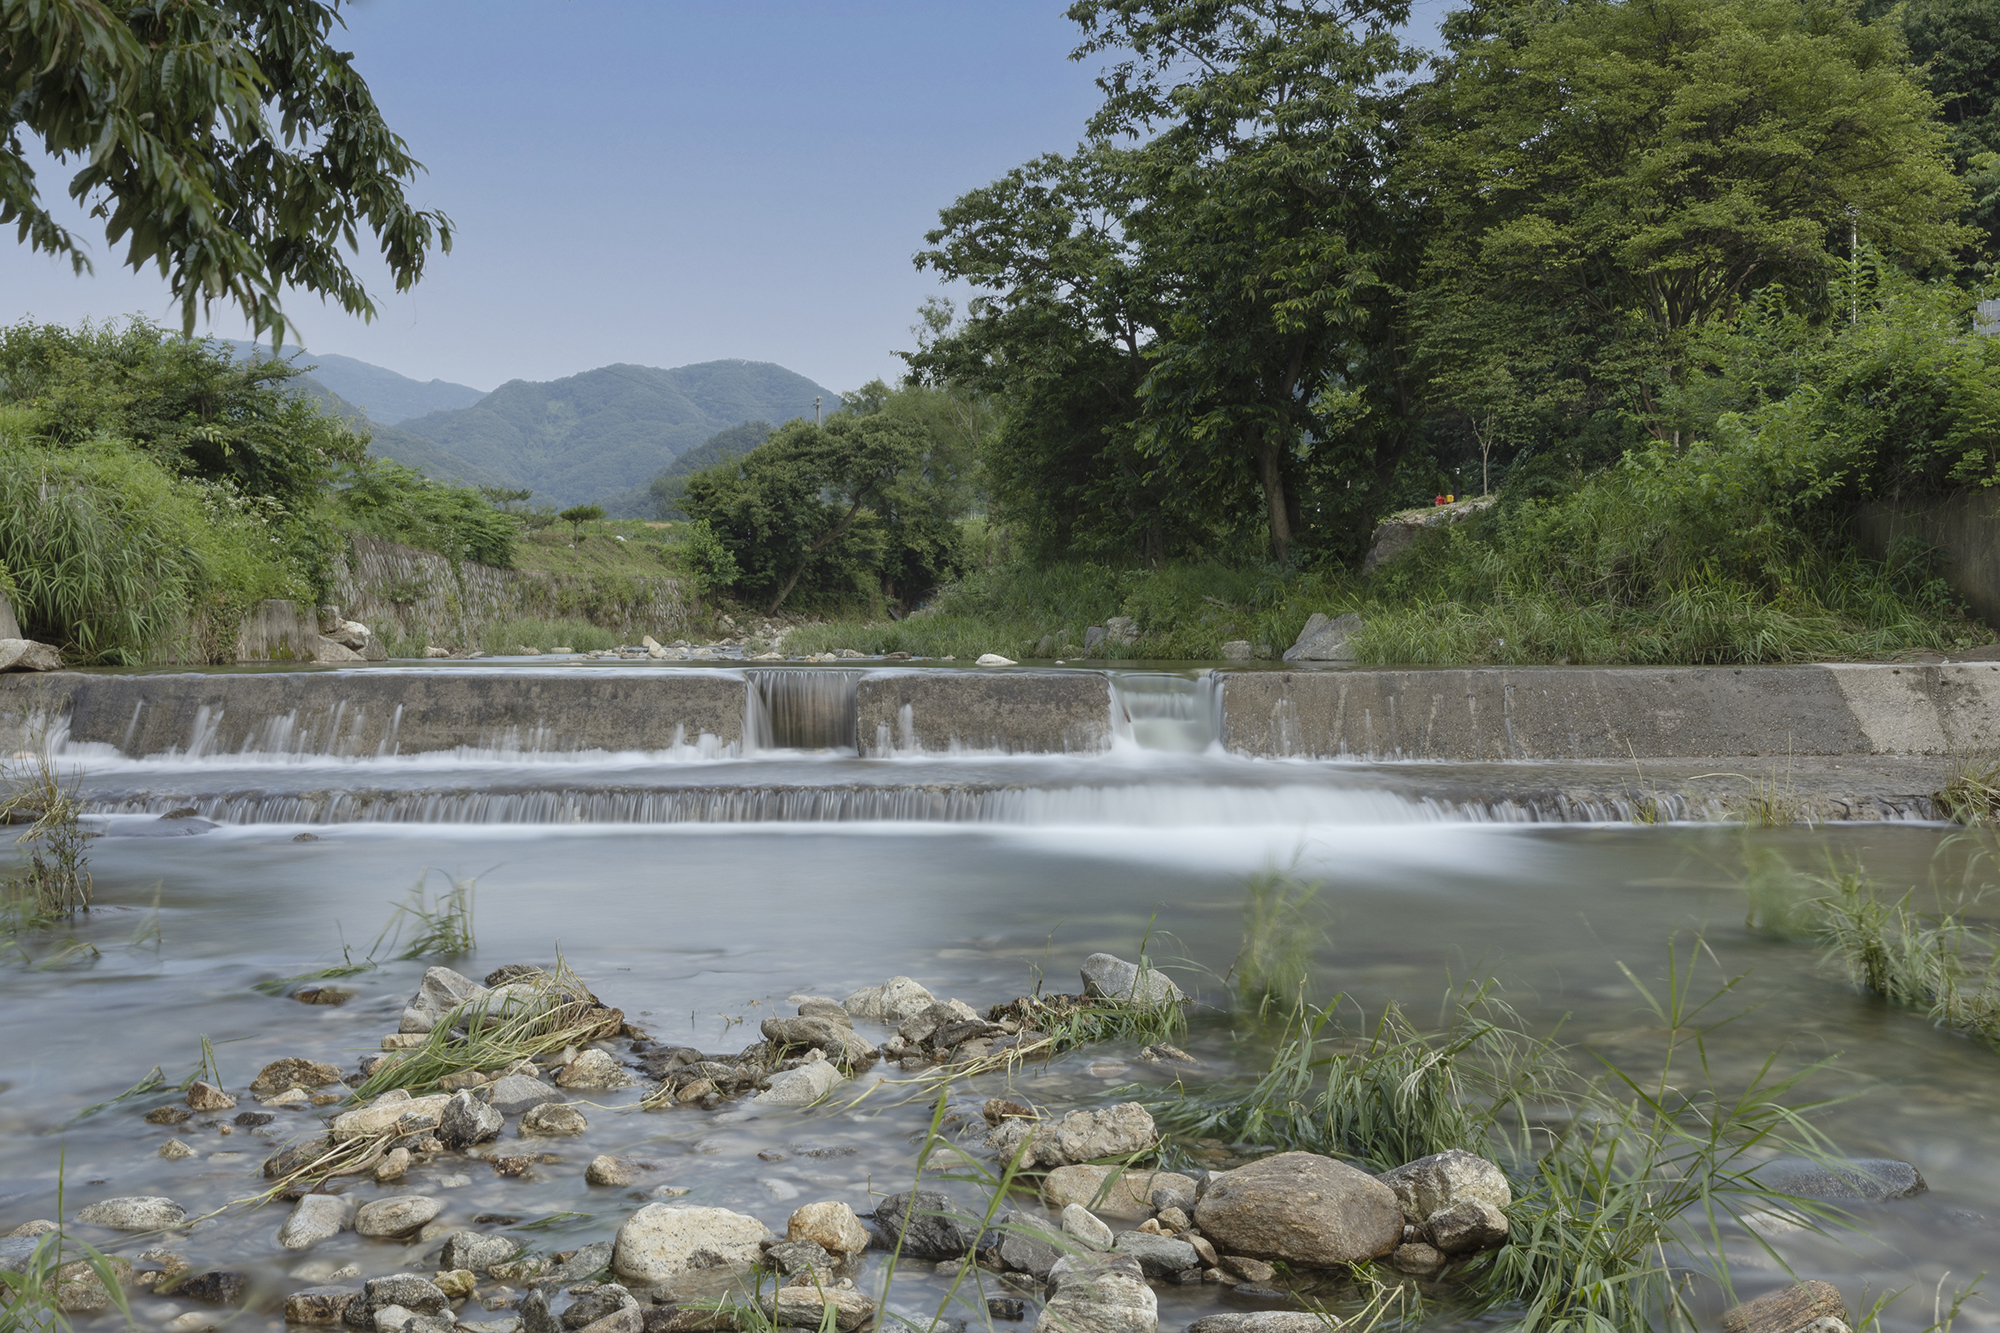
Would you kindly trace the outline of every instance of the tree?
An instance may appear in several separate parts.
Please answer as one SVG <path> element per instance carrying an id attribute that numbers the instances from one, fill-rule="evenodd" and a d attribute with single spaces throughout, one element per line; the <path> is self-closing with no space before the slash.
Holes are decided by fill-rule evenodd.
<path id="1" fill-rule="evenodd" d="M 364 230 L 374 237 L 398 292 L 420 280 L 431 247 L 450 251 L 453 227 L 445 214 L 412 208 L 404 190 L 422 168 L 383 119 L 367 86 L 329 39 L 340 20 L 340 0 L 11 0 L 0 11 L 0 218 L 32 249 L 69 258 L 79 274 L 91 266 L 77 241 L 44 206 L 25 145 L 34 141 L 60 162 L 80 164 L 66 192 L 104 222 L 108 241 L 126 243 L 129 268 L 158 267 L 181 306 L 184 333 L 219 298 L 232 302 L 277 345 L 290 327 L 279 303 L 282 289 L 297 288 L 331 298 L 349 313 L 372 319 L 377 307 L 342 255 Z"/>
<path id="2" fill-rule="evenodd" d="M 583 527 L 585 523 L 600 521 L 604 518 L 605 512 L 602 506 L 594 504 L 580 504 L 561 511 L 557 516 L 560 521 L 570 523 L 573 527 L 575 538 L 579 542 L 583 540 Z"/>

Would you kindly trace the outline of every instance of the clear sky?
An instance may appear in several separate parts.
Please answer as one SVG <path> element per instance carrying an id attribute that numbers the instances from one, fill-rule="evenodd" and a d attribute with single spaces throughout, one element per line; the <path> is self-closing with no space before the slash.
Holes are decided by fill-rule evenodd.
<path id="1" fill-rule="evenodd" d="M 412 191 L 418 206 L 444 209 L 460 230 L 455 247 L 408 296 L 371 280 L 382 316 L 369 325 L 296 293 L 286 303 L 308 349 L 353 356 L 420 379 L 444 378 L 488 390 L 511 378 L 548 380 L 616 361 L 667 367 L 728 357 L 776 362 L 839 391 L 898 372 L 918 305 L 945 288 L 910 263 L 941 206 L 1040 153 L 1071 149 L 1097 99 L 1094 66 L 1069 62 L 1075 31 L 1057 0 L 363 0 L 348 7 L 345 38 L 387 117 L 429 169 Z M 94 278 L 0 240 L 0 317 L 64 322 L 142 312 L 177 327 L 162 279 L 131 273 L 79 210 L 70 220 L 97 262 Z M 67 175 L 48 165 L 40 173 L 44 201 L 63 199 Z M 241 319 L 219 307 L 210 333 L 247 338 Z M 1418 0 L 1427 33 L 1444 0 Z"/>

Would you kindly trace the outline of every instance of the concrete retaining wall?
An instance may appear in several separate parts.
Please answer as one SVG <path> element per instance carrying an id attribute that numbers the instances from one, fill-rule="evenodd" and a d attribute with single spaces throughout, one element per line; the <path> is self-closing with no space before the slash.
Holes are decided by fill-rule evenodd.
<path id="1" fill-rule="evenodd" d="M 2000 744 L 2000 663 L 1944 665 L 1826 665 L 1749 668 L 1536 668 L 1233 673 L 1222 681 L 1223 743 L 1231 751 L 1257 756 L 1454 760 L 1604 760 L 1717 756 L 1970 753 Z"/>
<path id="2" fill-rule="evenodd" d="M 856 737 L 863 757 L 886 757 L 900 753 L 947 753 L 955 751 L 1088 754 L 1108 749 L 1112 738 L 1109 679 L 1095 672 L 956 672 L 887 670 L 865 674 L 856 684 Z"/>
<path id="3" fill-rule="evenodd" d="M 1852 528 L 1858 542 L 1876 558 L 1886 558 L 1897 539 L 1911 538 L 1938 550 L 1944 581 L 1988 624 L 2000 628 L 2000 493 L 1978 489 L 1916 504 L 1876 500 L 1856 506 Z"/>

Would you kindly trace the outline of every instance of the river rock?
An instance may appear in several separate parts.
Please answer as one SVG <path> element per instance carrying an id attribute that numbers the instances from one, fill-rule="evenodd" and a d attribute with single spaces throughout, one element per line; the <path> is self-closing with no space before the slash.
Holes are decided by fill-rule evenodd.
<path id="1" fill-rule="evenodd" d="M 393 1130 L 408 1134 L 437 1128 L 452 1097 L 446 1094 L 399 1098 L 386 1094 L 368 1105 L 339 1115 L 331 1123 L 330 1129 L 336 1140 L 370 1137 Z"/>
<path id="2" fill-rule="evenodd" d="M 293 1088 L 313 1089 L 340 1083 L 343 1075 L 335 1065 L 289 1056 L 266 1065 L 251 1083 L 250 1091 L 259 1097 L 275 1095 Z"/>
<path id="3" fill-rule="evenodd" d="M 623 1309 L 637 1309 L 639 1303 L 625 1287 L 616 1283 L 602 1283 L 578 1296 L 562 1314 L 560 1321 L 564 1329 L 577 1330 L 593 1324 Z"/>
<path id="4" fill-rule="evenodd" d="M 1402 1239 L 1403 1214 L 1394 1191 L 1372 1176 L 1329 1158 L 1306 1152 L 1288 1152 L 1211 1176 L 1196 1208 L 1195 1221 L 1205 1236 L 1220 1250 L 1317 1268 L 1355 1263 L 1389 1254 Z"/>
<path id="5" fill-rule="evenodd" d="M 865 1250 L 869 1243 L 869 1233 L 850 1206 L 841 1201 L 826 1201 L 804 1205 L 791 1213 L 787 1226 L 787 1239 L 814 1243 L 833 1254 L 853 1254 Z"/>
<path id="6" fill-rule="evenodd" d="M 1098 1260 L 1061 1259 L 1050 1272 L 1050 1295 L 1034 1326 L 1034 1333 L 1157 1333 L 1159 1320 L 1156 1298 L 1135 1260 L 1122 1255 Z"/>
<path id="7" fill-rule="evenodd" d="M 1882 1201 L 1912 1197 L 1927 1191 L 1928 1185 L 1914 1164 L 1888 1159 L 1861 1159 L 1825 1164 L 1798 1157 L 1780 1157 L 1758 1167 L 1754 1173 L 1759 1184 L 1787 1194 L 1822 1200 L 1857 1200 Z"/>
<path id="8" fill-rule="evenodd" d="M 250 1289 L 250 1280 L 245 1274 L 228 1270 L 214 1270 L 183 1279 L 176 1283 L 171 1294 L 176 1297 L 221 1305 L 239 1305 Z"/>
<path id="9" fill-rule="evenodd" d="M 176 1125 L 184 1123 L 192 1117 L 193 1109 L 183 1104 L 171 1104 L 157 1107 L 146 1113 L 144 1119 L 149 1123 L 160 1125 Z"/>
<path id="10" fill-rule="evenodd" d="M 764 1037 L 782 1052 L 809 1049 L 819 1050 L 850 1072 L 865 1068 L 878 1058 L 877 1047 L 855 1033 L 850 1026 L 827 1018 L 803 1016 L 793 1017 L 776 1016 L 763 1021 L 761 1028 Z"/>
<path id="11" fill-rule="evenodd" d="M 1724 1333 L 1791 1333 L 1821 1319 L 1839 1320 L 1844 1326 L 1847 1314 L 1843 1296 L 1836 1287 L 1825 1281 L 1809 1280 L 1736 1306 L 1722 1315 Z"/>
<path id="12" fill-rule="evenodd" d="M 569 1258 L 542 1273 L 539 1280 L 567 1285 L 591 1280 L 611 1266 L 614 1252 L 614 1241 L 602 1241 L 583 1246 L 570 1253 Z"/>
<path id="13" fill-rule="evenodd" d="M 747 1269 L 755 1265 L 760 1253 L 759 1243 L 773 1235 L 758 1219 L 720 1208 L 658 1203 L 644 1206 L 627 1219 L 617 1234 L 611 1266 L 620 1276 L 651 1283 L 663 1282 L 692 1270 L 724 1267 Z"/>
<path id="14" fill-rule="evenodd" d="M 1176 984 L 1164 974 L 1149 966 L 1142 972 L 1141 968 L 1107 953 L 1088 956 L 1080 969 L 1085 994 L 1115 999 L 1132 1000 L 1148 1005 L 1160 1005 L 1184 1001 L 1187 997 Z"/>
<path id="15" fill-rule="evenodd" d="M 1510 1227 L 1507 1215 L 1483 1198 L 1470 1198 L 1432 1214 L 1428 1220 L 1428 1229 L 1435 1247 L 1446 1255 L 1459 1255 L 1496 1247 L 1507 1241 Z"/>
<path id="16" fill-rule="evenodd" d="M 1304 1311 L 1271 1311 L 1222 1313 L 1206 1316 L 1188 1325 L 1185 1333 L 1325 1333 L 1327 1325 L 1320 1315 Z"/>
<path id="17" fill-rule="evenodd" d="M 975 1250 L 979 1236 L 979 1223 L 954 1206 L 946 1196 L 935 1191 L 917 1190 L 891 1197 L 879 1205 L 872 1216 L 890 1248 L 896 1248 L 900 1237 L 902 1255 L 911 1258 L 938 1260 L 966 1257 Z"/>
<path id="18" fill-rule="evenodd" d="M 292 1212 L 280 1228 L 277 1237 L 279 1244 L 286 1249 L 303 1250 L 337 1234 L 347 1226 L 351 1215 L 352 1202 L 340 1196 L 325 1194 L 308 1194 L 299 1199 Z"/>
<path id="19" fill-rule="evenodd" d="M 376 1238 L 386 1238 L 400 1236 L 415 1230 L 437 1217 L 443 1206 L 441 1200 L 421 1195 L 406 1195 L 373 1201 L 360 1207 L 355 1216 L 354 1227 L 359 1235 Z"/>
<path id="20" fill-rule="evenodd" d="M 342 1323 L 357 1329 L 374 1329 L 377 1311 L 398 1306 L 416 1315 L 450 1318 L 450 1300 L 434 1283 L 412 1274 L 393 1274 L 366 1280 L 361 1295 L 350 1301 L 342 1315 Z"/>
<path id="21" fill-rule="evenodd" d="M 1155 1148 L 1160 1138 L 1152 1118 L 1142 1105 L 1130 1102 L 1099 1109 L 1073 1111 L 1055 1121 L 1032 1121 L 1015 1118 L 1004 1119 L 988 1136 L 988 1143 L 1007 1160 L 1019 1160 L 1024 1167 L 1051 1168 L 1105 1158 L 1127 1159 Z"/>
<path id="22" fill-rule="evenodd" d="M 516 1242 L 506 1236 L 469 1230 L 456 1231 L 446 1238 L 440 1258 L 443 1267 L 450 1270 L 467 1270 L 483 1274 L 490 1266 L 510 1260 L 519 1249 Z"/>
<path id="23" fill-rule="evenodd" d="M 762 1261 L 790 1282 L 794 1280 L 831 1287 L 835 1282 L 833 1257 L 825 1248 L 813 1242 L 800 1240 L 786 1240 L 767 1246 Z"/>
<path id="24" fill-rule="evenodd" d="M 1156 1209 L 1151 1197 L 1159 1189 L 1171 1190 L 1173 1197 L 1192 1197 L 1196 1187 L 1192 1178 L 1176 1173 L 1156 1171 L 1149 1168 L 1121 1168 L 1092 1165 L 1072 1165 L 1055 1168 L 1044 1178 L 1041 1189 L 1045 1203 L 1059 1210 L 1075 1203 L 1104 1218 L 1138 1221 L 1152 1217 Z"/>
<path id="25" fill-rule="evenodd" d="M 890 978 L 880 985 L 857 991 L 843 1001 L 844 1008 L 855 1019 L 882 1024 L 893 1025 L 927 1009 L 935 1002 L 934 996 L 925 988 L 905 975 Z"/>
<path id="26" fill-rule="evenodd" d="M 817 1288 L 810 1286 L 789 1286 L 759 1300 L 765 1314 L 779 1327 L 818 1329 L 823 1328 L 825 1312 L 830 1306 L 834 1313 L 834 1326 L 841 1333 L 851 1333 L 865 1325 L 874 1317 L 876 1306 L 873 1300 L 858 1290 L 837 1288 Z"/>
<path id="27" fill-rule="evenodd" d="M 1425 1225 L 1434 1214 L 1471 1199 L 1480 1199 L 1503 1211 L 1512 1203 L 1511 1189 L 1505 1174 L 1497 1165 L 1474 1154 L 1454 1149 L 1420 1158 L 1376 1177 L 1394 1191 L 1406 1216 L 1416 1224 Z"/>
<path id="28" fill-rule="evenodd" d="M 1181 1240 L 1134 1230 L 1119 1233 L 1114 1240 L 1114 1251 L 1137 1259 L 1144 1273 L 1150 1277 L 1171 1277 L 1199 1266 L 1199 1256 L 1191 1244 Z"/>
<path id="29" fill-rule="evenodd" d="M 818 1101 L 845 1079 L 832 1060 L 820 1060 L 771 1076 L 768 1088 L 755 1096 L 752 1103 L 772 1106 L 806 1106 Z"/>
<path id="30" fill-rule="evenodd" d="M 31 671 L 40 672 L 60 670 L 63 664 L 59 650 L 47 644 L 21 638 L 0 638 L 0 672 L 19 671 Z"/>
<path id="31" fill-rule="evenodd" d="M 595 1049 L 585 1050 L 555 1075 L 555 1082 L 562 1088 L 584 1090 L 611 1090 L 634 1086 L 639 1081 L 606 1052 Z"/>
<path id="32" fill-rule="evenodd" d="M 195 1112 L 214 1112 L 232 1109 L 237 1105 L 235 1099 L 218 1086 L 197 1079 L 190 1086 L 186 1096 L 187 1105 Z"/>
<path id="33" fill-rule="evenodd" d="M 130 1285 L 134 1268 L 128 1260 L 115 1256 L 105 1256 L 104 1261 L 110 1270 L 108 1283 L 96 1273 L 88 1262 L 79 1260 L 57 1267 L 55 1274 L 57 1309 L 64 1314 L 75 1315 L 97 1314 L 111 1309 L 115 1302 L 114 1288 L 120 1290 Z"/>
<path id="34" fill-rule="evenodd" d="M 532 1288 L 522 1300 L 519 1307 L 523 1333 L 560 1333 L 561 1327 L 559 1320 L 550 1312 L 548 1305 L 548 1293 L 555 1288 L 539 1285 Z"/>
<path id="35" fill-rule="evenodd" d="M 565 1101 L 563 1093 L 546 1082 L 527 1074 L 512 1074 L 490 1083 L 487 1104 L 505 1116 L 519 1115 L 534 1108 Z"/>
<path id="36" fill-rule="evenodd" d="M 430 1033 L 451 1010 L 488 994 L 485 988 L 451 969 L 439 966 L 428 969 L 417 991 L 404 1010 L 399 1031 L 405 1033 Z"/>
<path id="37" fill-rule="evenodd" d="M 330 1324 L 339 1322 L 348 1304 L 361 1296 L 359 1288 L 327 1285 L 308 1288 L 290 1294 L 286 1299 L 284 1309 L 285 1321 L 290 1324 Z"/>
<path id="38" fill-rule="evenodd" d="M 470 1089 L 461 1089 L 453 1093 L 440 1116 L 436 1136 L 450 1149 L 462 1151 L 474 1145 L 498 1138 L 504 1126 L 504 1118 L 501 1112 L 476 1097 Z"/>
<path id="39" fill-rule="evenodd" d="M 1399 1271 L 1418 1276 L 1426 1276 L 1436 1273 L 1444 1264 L 1445 1256 L 1434 1246 L 1421 1242 L 1405 1242 L 1391 1252 L 1390 1264 Z"/>
<path id="40" fill-rule="evenodd" d="M 1020 1211 L 1008 1210 L 995 1219 L 1000 1235 L 998 1251 L 1000 1260 L 1007 1268 L 1026 1273 L 1040 1280 L 1046 1280 L 1055 1264 L 1072 1247 L 1059 1234 L 1050 1232 L 1040 1221 Z"/>
<path id="41" fill-rule="evenodd" d="M 1097 1250 L 1108 1250 L 1112 1248 L 1115 1238 L 1111 1228 L 1081 1204 L 1068 1204 L 1061 1209 L 1061 1226 L 1065 1233 L 1086 1245 Z"/>
<path id="42" fill-rule="evenodd" d="M 1351 612 L 1331 619 L 1320 613 L 1314 613 L 1309 619 L 1292 647 L 1283 654 L 1283 661 L 1298 661 L 1350 662 L 1357 659 L 1348 641 L 1365 627 L 1360 615 Z"/>
<path id="43" fill-rule="evenodd" d="M 581 1333 L 643 1333 L 646 1326 L 644 1313 L 641 1307 L 635 1303 L 620 1308 L 591 1323 L 581 1326 Z M 565 1311 L 566 1319 L 570 1311 Z"/>
<path id="44" fill-rule="evenodd" d="M 170 1139 L 160 1146 L 156 1155 L 168 1160 L 184 1160 L 194 1156 L 196 1151 L 184 1141 L 179 1139 Z"/>
<path id="45" fill-rule="evenodd" d="M 534 1105 L 522 1116 L 517 1130 L 521 1137 L 535 1136 L 554 1137 L 579 1135 L 587 1129 L 587 1120 L 579 1109 L 572 1104 L 559 1102 Z"/>
<path id="46" fill-rule="evenodd" d="M 586 1183 L 596 1186 L 623 1187 L 636 1183 L 641 1174 L 641 1166 L 637 1161 L 608 1155 L 598 1155 L 588 1164 L 585 1174 Z"/>
<path id="47" fill-rule="evenodd" d="M 187 1218 L 186 1210 L 171 1199 L 158 1196 L 131 1196 L 110 1199 L 85 1207 L 76 1214 L 76 1222 L 124 1231 L 143 1231 L 175 1228 L 183 1224 Z"/>

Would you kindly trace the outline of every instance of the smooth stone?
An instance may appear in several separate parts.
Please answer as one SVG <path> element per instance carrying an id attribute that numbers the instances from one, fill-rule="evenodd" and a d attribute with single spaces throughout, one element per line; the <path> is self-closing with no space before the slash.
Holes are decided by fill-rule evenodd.
<path id="1" fill-rule="evenodd" d="M 1054 1121 L 1035 1121 L 1006 1117 L 988 1136 L 988 1144 L 1010 1161 L 1018 1160 L 1024 1167 L 1052 1168 L 1106 1158 L 1128 1159 L 1153 1149 L 1160 1139 L 1152 1117 L 1141 1104 L 1130 1102 L 1098 1109 L 1073 1111 Z"/>
<path id="2" fill-rule="evenodd" d="M 845 1079 L 832 1060 L 822 1060 L 772 1075 L 769 1081 L 769 1087 L 751 1099 L 754 1104 L 773 1106 L 808 1106 L 818 1101 Z"/>
<path id="3" fill-rule="evenodd" d="M 1068 1257 L 1057 1262 L 1049 1278 L 1051 1293 L 1035 1324 L 1033 1333 L 1157 1333 L 1159 1322 L 1156 1296 L 1147 1284 L 1136 1261 L 1124 1256 L 1083 1262 Z"/>
<path id="4" fill-rule="evenodd" d="M 834 1254 L 858 1253 L 866 1249 L 870 1239 L 868 1231 L 850 1206 L 842 1201 L 826 1201 L 807 1204 L 795 1209 L 788 1220 L 786 1233 L 789 1240 L 811 1242 Z"/>
<path id="5" fill-rule="evenodd" d="M 1926 1192 L 1929 1186 L 1914 1164 L 1888 1159 L 1857 1159 L 1828 1166 L 1799 1157 L 1775 1158 L 1753 1172 L 1759 1184 L 1784 1193 L 1812 1199 L 1884 1201 L 1911 1197 Z"/>
<path id="6" fill-rule="evenodd" d="M 1151 1200 L 1155 1190 L 1164 1187 L 1193 1196 L 1196 1182 L 1187 1176 L 1144 1168 L 1120 1168 L 1092 1165 L 1072 1165 L 1055 1168 L 1044 1179 L 1041 1189 L 1045 1203 L 1058 1210 L 1075 1203 L 1106 1219 L 1140 1221 L 1151 1217 L 1156 1210 Z"/>
<path id="7" fill-rule="evenodd" d="M 76 1214 L 76 1222 L 124 1231 L 140 1231 L 175 1228 L 187 1220 L 186 1210 L 171 1199 L 158 1196 L 131 1196 L 106 1200 L 86 1207 Z"/>
<path id="8" fill-rule="evenodd" d="M 394 1129 L 406 1133 L 436 1128 L 451 1097 L 442 1093 L 416 1098 L 407 1097 L 392 1099 L 385 1095 L 369 1105 L 339 1115 L 331 1123 L 330 1129 L 336 1139 L 371 1137 Z"/>
<path id="9" fill-rule="evenodd" d="M 498 1138 L 504 1126 L 504 1116 L 500 1111 L 480 1100 L 468 1089 L 461 1089 L 453 1093 L 440 1116 L 436 1135 L 448 1148 L 461 1151 L 477 1144 Z"/>
<path id="10" fill-rule="evenodd" d="M 553 1086 L 533 1076 L 522 1074 L 512 1074 L 490 1083 L 487 1104 L 505 1116 L 520 1115 L 542 1105 L 565 1102 L 564 1094 Z"/>
<path id="11" fill-rule="evenodd" d="M 586 1183 L 594 1186 L 623 1187 L 636 1183 L 641 1173 L 639 1164 L 633 1160 L 607 1155 L 599 1155 L 588 1164 L 585 1174 Z"/>
<path id="12" fill-rule="evenodd" d="M 373 1201 L 359 1208 L 354 1219 L 354 1228 L 359 1235 L 374 1238 L 386 1238 L 400 1236 L 417 1229 L 436 1218 L 443 1208 L 442 1201 L 428 1196 L 408 1195 Z"/>
<path id="13" fill-rule="evenodd" d="M 250 1091 L 260 1097 L 270 1096 L 294 1088 L 312 1089 L 342 1083 L 342 1072 L 332 1064 L 293 1057 L 288 1057 L 267 1064 L 250 1084 Z"/>
<path id="14" fill-rule="evenodd" d="M 1149 1277 L 1170 1277 L 1199 1265 L 1199 1258 L 1193 1246 L 1184 1241 L 1138 1231 L 1127 1231 L 1118 1234 L 1114 1242 L 1114 1252 L 1131 1256 L 1139 1261 L 1142 1271 Z"/>
<path id="15" fill-rule="evenodd" d="M 1009 1209 L 995 1220 L 1001 1238 L 998 1248 L 999 1259 L 1007 1268 L 1026 1273 L 1040 1280 L 1046 1280 L 1057 1261 L 1071 1248 L 1058 1233 L 1053 1233 L 1027 1214 Z"/>
<path id="16" fill-rule="evenodd" d="M 1315 1268 L 1329 1268 L 1386 1256 L 1401 1242 L 1405 1216 L 1393 1190 L 1372 1176 L 1330 1158 L 1306 1152 L 1287 1152 L 1212 1176 L 1196 1207 L 1195 1224 L 1218 1249 Z"/>
<path id="17" fill-rule="evenodd" d="M 852 1333 L 873 1319 L 876 1311 L 876 1302 L 858 1290 L 838 1288 L 816 1288 L 809 1286 L 791 1286 L 780 1289 L 775 1295 L 762 1297 L 760 1301 L 764 1314 L 780 1327 L 819 1329 L 823 1327 L 825 1313 L 830 1308 L 833 1312 L 835 1329 L 842 1333 Z"/>
<path id="18" fill-rule="evenodd" d="M 1149 966 L 1142 975 L 1141 968 L 1107 953 L 1098 953 L 1084 959 L 1080 972 L 1086 994 L 1115 999 L 1130 1000 L 1149 1005 L 1161 1005 L 1186 1000 L 1184 992 L 1165 974 Z"/>
<path id="19" fill-rule="evenodd" d="M 750 1269 L 761 1255 L 760 1243 L 773 1235 L 759 1220 L 727 1209 L 660 1203 L 646 1205 L 630 1216 L 618 1230 L 611 1266 L 620 1276 L 650 1283 L 664 1282 L 691 1271 L 716 1267 Z"/>
<path id="20" fill-rule="evenodd" d="M 184 1141 L 179 1139 L 170 1139 L 158 1149 L 157 1155 L 168 1160 L 183 1160 L 195 1156 L 195 1150 Z"/>
<path id="21" fill-rule="evenodd" d="M 1063 1207 L 1061 1213 L 1061 1226 L 1065 1233 L 1093 1248 L 1100 1250 L 1110 1250 L 1115 1242 L 1114 1233 L 1108 1225 L 1082 1205 L 1073 1203 Z"/>
<path id="22" fill-rule="evenodd" d="M 22 638 L 0 638 L 0 672 L 17 671 L 43 672 L 61 670 L 62 660 L 59 650 L 50 645 Z"/>
<path id="23" fill-rule="evenodd" d="M 344 1197 L 326 1194 L 309 1194 L 299 1199 L 292 1212 L 279 1229 L 277 1239 L 282 1247 L 294 1250 L 306 1249 L 337 1234 L 346 1227 L 351 1216 L 352 1202 Z"/>
<path id="24" fill-rule="evenodd" d="M 467 1229 L 455 1232 L 447 1237 L 439 1259 L 447 1270 L 466 1270 L 481 1274 L 493 1265 L 506 1262 L 518 1252 L 520 1246 L 509 1237 Z"/>
<path id="25" fill-rule="evenodd" d="M 521 1117 L 517 1131 L 521 1137 L 537 1136 L 552 1137 L 581 1135 L 589 1127 L 586 1118 L 576 1106 L 564 1102 L 535 1104 Z"/>

